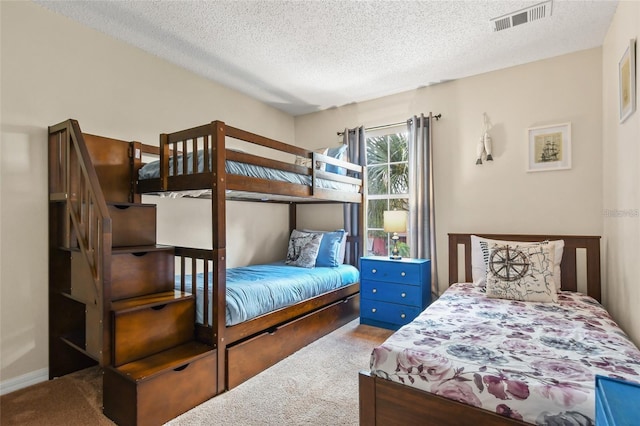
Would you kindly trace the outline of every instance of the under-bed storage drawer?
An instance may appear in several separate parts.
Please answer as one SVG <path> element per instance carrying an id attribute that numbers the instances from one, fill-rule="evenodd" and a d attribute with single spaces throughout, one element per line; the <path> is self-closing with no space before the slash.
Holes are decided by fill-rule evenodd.
<path id="1" fill-rule="evenodd" d="M 227 389 L 231 389 L 326 334 L 357 318 L 359 310 L 359 295 L 354 295 L 347 299 L 333 304 L 288 323 L 282 325 L 269 332 L 264 333 L 250 339 L 227 348 Z"/>

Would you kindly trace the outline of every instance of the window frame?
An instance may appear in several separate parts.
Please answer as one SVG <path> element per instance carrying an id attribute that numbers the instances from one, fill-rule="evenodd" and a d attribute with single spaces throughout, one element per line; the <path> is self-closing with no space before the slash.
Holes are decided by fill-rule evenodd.
<path id="1" fill-rule="evenodd" d="M 389 210 L 394 200 L 404 200 L 404 204 L 408 211 L 410 196 L 410 184 L 408 180 L 409 172 L 408 143 L 408 129 L 403 125 L 395 126 L 366 132 L 365 137 L 365 163 L 368 170 L 373 167 L 385 166 L 387 169 L 387 175 L 391 177 L 391 169 L 393 165 L 406 165 L 407 175 L 407 185 L 405 193 L 391 193 L 391 185 L 387 185 L 386 194 L 370 194 L 368 185 L 363 215 L 364 221 L 365 255 L 389 255 L 392 247 L 391 233 L 386 233 L 386 253 L 376 253 L 372 251 L 373 241 L 370 245 L 369 238 L 370 233 L 377 232 L 383 233 L 385 228 L 379 227 L 370 227 L 369 213 L 370 201 L 382 200 L 386 200 L 386 205 L 385 210 Z M 368 156 L 369 150 L 369 138 L 386 137 L 402 134 L 407 144 L 407 154 L 405 160 L 397 161 L 391 161 L 391 143 L 387 143 L 387 151 L 386 162 L 382 162 L 370 164 Z M 401 233 L 399 241 L 405 245 L 407 250 L 406 242 L 407 238 L 406 233 Z M 408 252 L 403 254 L 408 256 Z"/>

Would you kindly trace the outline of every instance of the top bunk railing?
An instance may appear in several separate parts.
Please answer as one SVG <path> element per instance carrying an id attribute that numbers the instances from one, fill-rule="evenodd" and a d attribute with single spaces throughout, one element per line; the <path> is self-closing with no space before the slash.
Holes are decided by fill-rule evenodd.
<path id="1" fill-rule="evenodd" d="M 218 184 L 223 186 L 229 198 L 242 198 L 244 193 L 251 193 L 291 197 L 283 201 L 327 201 L 361 203 L 362 199 L 364 176 L 365 171 L 363 167 L 309 150 L 281 142 L 227 125 L 219 120 L 209 124 L 169 134 L 161 134 L 160 147 L 159 175 L 148 179 L 141 178 L 138 183 L 138 191 L 142 193 L 215 189 Z M 246 174 L 224 168 L 225 160 L 251 167 Z M 247 144 L 251 153 L 226 146 L 228 138 Z M 276 178 L 266 177 L 256 172 L 257 168 L 266 169 L 275 174 Z M 294 164 L 294 158 L 308 159 L 311 166 Z M 326 170 L 327 164 L 342 172 L 337 173 Z M 270 156 L 261 156 L 255 151 L 268 152 Z M 291 181 L 289 177 L 281 179 L 284 175 L 296 177 Z M 263 200 L 269 197 L 257 197 Z"/>

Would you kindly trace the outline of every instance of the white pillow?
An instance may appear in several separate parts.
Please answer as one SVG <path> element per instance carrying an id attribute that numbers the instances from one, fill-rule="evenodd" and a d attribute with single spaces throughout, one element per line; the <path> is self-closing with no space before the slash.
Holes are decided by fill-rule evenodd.
<path id="1" fill-rule="evenodd" d="M 486 293 L 488 297 L 532 302 L 553 303 L 558 303 L 558 296 L 553 275 L 554 265 L 554 244 L 528 244 L 524 245 L 491 243 L 489 247 L 490 253 L 490 260 L 487 274 Z"/>
<path id="2" fill-rule="evenodd" d="M 524 242 L 500 240 L 494 240 L 481 237 L 475 235 L 471 235 L 471 252 L 472 274 L 473 283 L 480 286 L 486 286 L 487 267 L 489 252 L 488 245 L 492 243 L 501 244 L 507 244 L 523 246 L 528 245 L 549 244 L 553 244 L 554 252 L 554 270 L 553 274 L 557 292 L 561 291 L 561 263 L 564 246 L 564 240 L 545 241 L 537 242 Z"/>

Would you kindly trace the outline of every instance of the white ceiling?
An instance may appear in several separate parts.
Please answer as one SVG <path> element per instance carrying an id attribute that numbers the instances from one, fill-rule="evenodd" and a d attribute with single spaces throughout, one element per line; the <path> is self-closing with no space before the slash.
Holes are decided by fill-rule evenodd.
<path id="1" fill-rule="evenodd" d="M 298 115 L 355 102 L 359 102 L 449 80 L 457 79 L 602 45 L 605 35 L 617 6 L 617 1 L 553 1 L 551 17 L 495 32 L 489 20 L 537 4 L 543 1 L 502 1 L 484 0 L 462 1 L 351 1 L 347 0 L 295 1 L 270 0 L 254 1 L 36 1 L 45 7 L 224 85 L 236 89 L 293 115 Z"/>

